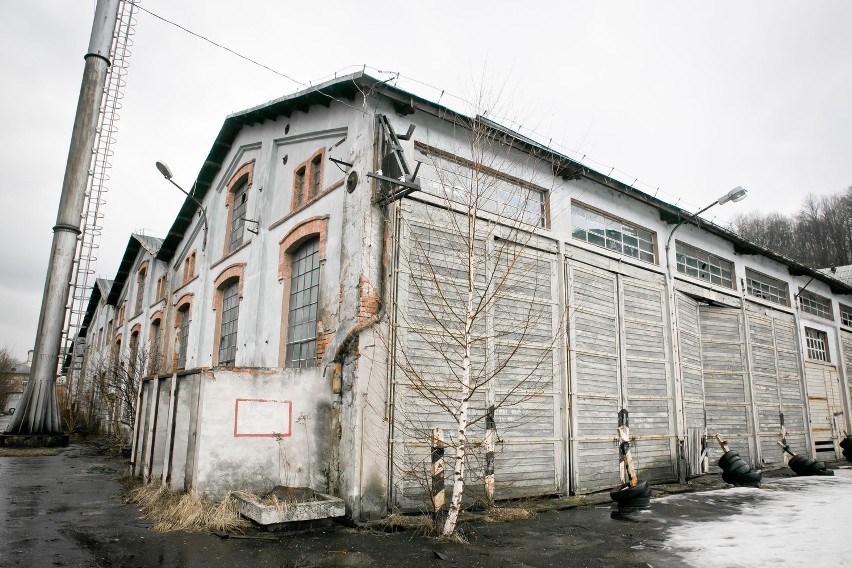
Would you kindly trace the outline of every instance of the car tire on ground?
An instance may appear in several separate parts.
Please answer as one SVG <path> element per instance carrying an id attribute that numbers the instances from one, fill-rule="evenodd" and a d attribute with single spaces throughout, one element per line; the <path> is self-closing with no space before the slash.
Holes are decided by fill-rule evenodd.
<path id="1" fill-rule="evenodd" d="M 612 500 L 620 504 L 625 501 L 631 500 L 637 498 L 650 497 L 650 488 L 646 480 L 634 486 L 627 485 L 610 492 L 610 496 Z"/>

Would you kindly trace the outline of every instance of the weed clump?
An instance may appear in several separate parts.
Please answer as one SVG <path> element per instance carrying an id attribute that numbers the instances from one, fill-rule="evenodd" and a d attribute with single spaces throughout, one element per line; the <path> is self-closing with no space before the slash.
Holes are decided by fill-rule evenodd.
<path id="1" fill-rule="evenodd" d="M 184 493 L 176 492 L 161 484 L 156 482 L 138 485 L 130 489 L 126 503 L 137 505 L 144 517 L 154 522 L 153 529 L 158 532 L 184 531 L 189 532 L 201 532 L 213 530 L 223 532 L 241 532 L 251 524 L 240 516 L 230 495 L 219 502 L 212 501 L 193 489 Z"/>

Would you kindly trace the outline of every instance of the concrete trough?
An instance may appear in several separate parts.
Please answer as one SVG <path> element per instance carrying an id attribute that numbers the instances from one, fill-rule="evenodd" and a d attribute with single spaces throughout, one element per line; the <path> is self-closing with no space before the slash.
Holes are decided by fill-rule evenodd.
<path id="1" fill-rule="evenodd" d="M 286 523 L 340 517 L 345 514 L 345 505 L 342 499 L 313 491 L 309 488 L 276 486 L 271 492 L 259 499 L 245 494 L 234 494 L 237 509 L 244 516 L 263 526 L 276 525 Z"/>

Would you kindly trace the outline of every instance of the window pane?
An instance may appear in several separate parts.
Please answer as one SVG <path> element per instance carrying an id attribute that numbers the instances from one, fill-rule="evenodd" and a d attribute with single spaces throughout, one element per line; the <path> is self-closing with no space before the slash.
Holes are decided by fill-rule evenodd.
<path id="1" fill-rule="evenodd" d="M 608 217 L 585 208 L 578 204 L 572 202 L 572 236 L 594 245 L 604 247 L 610 250 L 648 262 L 656 262 L 653 244 L 653 233 Z"/>
<path id="2" fill-rule="evenodd" d="M 234 193 L 233 207 L 229 241 L 229 251 L 233 251 L 242 244 L 244 232 L 244 224 L 247 207 L 247 183 L 243 183 Z"/>
<path id="3" fill-rule="evenodd" d="M 787 283 L 777 279 L 758 273 L 746 268 L 746 281 L 747 293 L 755 297 L 761 298 L 780 305 L 789 306 L 789 296 Z"/>
<path id="4" fill-rule="evenodd" d="M 218 358 L 219 365 L 224 366 L 233 366 L 235 361 L 237 334 L 237 326 L 239 314 L 239 281 L 235 280 L 223 291 L 222 312 Z"/>
<path id="5" fill-rule="evenodd" d="M 678 272 L 708 282 L 729 288 L 733 288 L 733 280 L 730 276 L 733 271 L 733 263 L 727 260 L 682 242 L 676 240 L 676 258 L 684 258 L 683 263 L 679 262 L 677 268 Z M 725 273 L 728 277 L 724 278 Z"/>
<path id="6" fill-rule="evenodd" d="M 290 298 L 288 310 L 288 326 L 286 356 L 286 367 L 312 367 L 316 365 L 316 332 L 319 280 L 319 239 L 313 239 L 304 245 L 293 254 L 292 260 Z"/>

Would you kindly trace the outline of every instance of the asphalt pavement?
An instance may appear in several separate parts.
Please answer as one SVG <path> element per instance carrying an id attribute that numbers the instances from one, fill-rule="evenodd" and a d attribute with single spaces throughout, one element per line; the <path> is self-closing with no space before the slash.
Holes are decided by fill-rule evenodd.
<path id="1" fill-rule="evenodd" d="M 250 531 L 233 539 L 206 533 L 156 533 L 133 505 L 124 504 L 124 491 L 117 479 L 128 463 L 99 453 L 94 446 L 77 444 L 53 457 L 0 457 L 0 567 L 138 567 L 161 566 L 190 567 L 238 567 L 399 566 L 482 567 L 521 566 L 610 567 L 716 566 L 707 558 L 722 558 L 722 566 L 761 566 L 760 556 L 740 565 L 737 550 L 753 541 L 745 530 L 734 528 L 724 542 L 715 541 L 702 526 L 737 527 L 729 523 L 750 514 L 760 517 L 760 506 L 773 503 L 776 512 L 793 493 L 799 497 L 795 510 L 808 509 L 810 491 L 820 491 L 814 509 L 829 506 L 828 501 L 839 501 L 838 510 L 852 509 L 852 470 L 843 470 L 837 478 L 768 479 L 762 489 L 722 489 L 654 498 L 650 510 L 620 516 L 603 494 L 597 503 L 575 508 L 576 500 L 556 500 L 530 505 L 540 510 L 532 520 L 492 523 L 477 519 L 463 523 L 461 528 L 467 544 L 441 542 L 416 530 L 388 532 L 333 523 L 305 531 Z M 767 566 L 781 566 L 777 541 L 791 540 L 785 531 L 778 531 L 778 538 L 763 545 L 775 548 L 776 559 L 766 555 Z M 721 487 L 719 476 L 704 476 L 697 487 Z M 824 545 L 815 543 L 812 558 L 826 560 Z M 782 521 L 788 529 L 798 520 L 790 515 Z M 810 545 L 806 538 L 798 548 L 807 556 Z M 726 557 L 714 553 L 720 545 L 729 547 Z M 740 545 L 736 540 L 738 532 L 750 538 Z M 820 518 L 818 509 L 803 520 Z M 838 523 L 852 522 L 841 518 Z"/>

